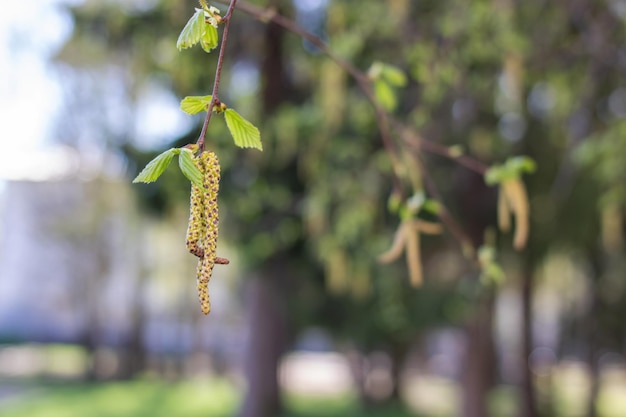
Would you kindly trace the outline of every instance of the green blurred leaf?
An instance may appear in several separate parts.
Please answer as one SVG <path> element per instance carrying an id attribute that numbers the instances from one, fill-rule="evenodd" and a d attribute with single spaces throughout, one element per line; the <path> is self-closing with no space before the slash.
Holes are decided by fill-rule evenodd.
<path id="1" fill-rule="evenodd" d="M 484 175 L 485 181 L 488 185 L 495 185 L 507 180 L 521 177 L 523 173 L 533 173 L 536 169 L 536 163 L 531 158 L 524 156 L 509 158 L 503 165 L 495 165 L 489 168 Z"/>
<path id="2" fill-rule="evenodd" d="M 440 212 L 442 207 L 440 203 L 438 201 L 431 199 L 425 199 L 427 200 L 423 203 L 421 208 L 422 210 L 431 214 L 438 215 Z"/>
<path id="3" fill-rule="evenodd" d="M 399 87 L 404 87 L 407 83 L 407 78 L 405 73 L 399 68 L 395 66 L 377 61 L 373 63 L 368 71 L 368 75 L 371 80 L 376 81 L 386 81 L 390 86 Z"/>
<path id="4" fill-rule="evenodd" d="M 382 71 L 381 75 L 383 79 L 387 81 L 391 85 L 397 87 L 402 87 L 406 86 L 407 82 L 407 78 L 405 74 L 402 70 L 397 67 L 390 65 L 386 64 L 382 64 Z"/>
<path id="5" fill-rule="evenodd" d="M 536 168 L 536 163 L 532 158 L 525 156 L 520 156 L 511 158 L 506 162 L 505 166 L 514 173 L 520 174 L 523 173 L 531 173 L 535 172 Z"/>
<path id="6" fill-rule="evenodd" d="M 496 260 L 496 251 L 494 247 L 489 245 L 482 245 L 478 251 L 478 258 L 481 271 L 480 280 L 483 285 L 500 285 L 506 280 L 506 276 L 503 270 Z"/>
<path id="7" fill-rule="evenodd" d="M 196 114 L 202 111 L 207 111 L 212 99 L 212 95 L 208 95 L 204 96 L 188 96 L 184 98 L 181 102 L 180 106 L 181 110 L 191 115 Z"/>
<path id="8" fill-rule="evenodd" d="M 489 168 L 484 175 L 485 180 L 486 184 L 491 185 L 495 185 L 499 183 L 503 180 L 503 171 L 501 167 L 502 166 L 497 165 Z"/>
<path id="9" fill-rule="evenodd" d="M 390 196 L 388 200 L 388 210 L 393 213 L 397 213 L 399 210 L 402 204 L 402 198 L 400 194 L 396 192 L 395 192 L 390 195 Z"/>
<path id="10" fill-rule="evenodd" d="M 202 40 L 205 29 L 205 12 L 201 9 L 195 9 L 196 11 L 194 14 L 189 20 L 181 32 L 178 39 L 176 46 L 179 50 L 186 49 L 191 47 Z"/>
<path id="11" fill-rule="evenodd" d="M 375 95 L 378 101 L 382 107 L 386 110 L 391 112 L 396 108 L 397 104 L 397 100 L 395 92 L 387 82 L 381 79 L 377 79 L 374 83 L 374 87 Z"/>
<path id="12" fill-rule="evenodd" d="M 204 30 L 201 39 L 201 45 L 202 49 L 208 53 L 212 50 L 217 47 L 218 43 L 218 31 L 214 26 L 209 23 L 205 23 Z"/>
<path id="13" fill-rule="evenodd" d="M 188 149 L 182 149 L 179 158 L 179 166 L 183 174 L 194 184 L 201 189 L 203 185 L 203 175 L 194 163 L 193 158 L 193 152 Z"/>
<path id="14" fill-rule="evenodd" d="M 238 114 L 234 109 L 227 109 L 225 112 L 225 117 L 228 128 L 234 140 L 235 145 L 242 148 L 256 148 L 262 151 L 262 146 L 260 134 L 258 128 Z"/>
<path id="15" fill-rule="evenodd" d="M 179 153 L 179 150 L 174 148 L 166 151 L 162 153 L 149 162 L 139 174 L 133 181 L 133 183 L 150 183 L 156 181 L 165 170 L 168 166 L 172 159 L 175 154 Z"/>

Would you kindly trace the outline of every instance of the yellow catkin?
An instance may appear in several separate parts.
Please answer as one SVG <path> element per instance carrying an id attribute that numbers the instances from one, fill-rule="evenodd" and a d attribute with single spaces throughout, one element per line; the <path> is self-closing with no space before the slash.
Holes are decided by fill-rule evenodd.
<path id="1" fill-rule="evenodd" d="M 206 315 L 210 312 L 211 308 L 209 295 L 208 288 L 208 283 L 211 276 L 214 263 L 210 258 L 206 257 L 202 258 L 198 261 L 197 276 L 197 286 L 198 294 L 202 312 Z"/>
<path id="2" fill-rule="evenodd" d="M 200 242 L 201 237 L 204 235 L 206 227 L 206 222 L 204 208 L 204 196 L 201 189 L 192 183 L 191 187 L 190 206 L 190 213 L 186 238 L 186 245 L 189 252 L 202 259 L 203 253 Z M 204 174 L 204 165 L 199 157 L 194 159 L 195 166 Z"/>
<path id="3" fill-rule="evenodd" d="M 423 279 L 420 245 L 419 233 L 407 231 L 406 238 L 406 257 L 408 269 L 409 270 L 410 282 L 413 287 L 418 287 L 422 285 Z"/>
<path id="4" fill-rule="evenodd" d="M 396 260 L 401 256 L 406 244 L 406 233 L 408 232 L 408 228 L 406 226 L 408 223 L 403 222 L 396 231 L 392 245 L 390 249 L 378 257 L 378 261 L 383 264 L 391 263 Z"/>
<path id="5" fill-rule="evenodd" d="M 516 229 L 515 231 L 513 245 L 516 250 L 520 250 L 524 248 L 528 239 L 529 229 L 529 203 L 527 193 L 523 182 L 519 179 L 514 179 L 503 182 L 504 191 L 505 191 L 516 221 Z"/>
<path id="6" fill-rule="evenodd" d="M 503 232 L 508 232 L 511 227 L 511 214 L 505 191 L 502 185 L 499 190 L 498 201 L 498 225 L 499 229 Z"/>
<path id="7" fill-rule="evenodd" d="M 198 281 L 198 292 L 202 310 L 204 314 L 208 314 L 210 310 L 210 304 L 208 290 L 208 283 L 211 277 L 212 271 L 216 261 L 216 254 L 218 234 L 219 218 L 217 198 L 219 190 L 220 172 L 219 160 L 213 152 L 204 152 L 201 156 L 201 161 L 203 168 L 203 184 L 202 197 L 204 214 L 203 218 L 205 222 L 204 234 L 201 239 L 201 247 L 203 256 L 199 261 L 197 283 Z"/>

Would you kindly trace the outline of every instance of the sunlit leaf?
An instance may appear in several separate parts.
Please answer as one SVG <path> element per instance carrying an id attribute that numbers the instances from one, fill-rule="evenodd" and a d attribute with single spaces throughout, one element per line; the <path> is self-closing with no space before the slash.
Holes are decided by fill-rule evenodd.
<path id="1" fill-rule="evenodd" d="M 176 45 L 179 50 L 189 48 L 202 40 L 203 34 L 205 31 L 205 15 L 203 9 L 197 9 L 194 15 L 189 20 L 181 32 Z"/>
<path id="2" fill-rule="evenodd" d="M 181 102 L 180 106 L 181 110 L 191 115 L 196 114 L 203 111 L 207 111 L 212 99 L 212 95 L 205 96 L 188 96 L 184 98 Z"/>
<path id="3" fill-rule="evenodd" d="M 262 145 L 259 129 L 232 109 L 228 109 L 224 112 L 227 125 L 236 146 L 244 148 L 256 148 L 262 151 Z"/>
<path id="4" fill-rule="evenodd" d="M 204 31 L 201 37 L 201 45 L 202 49 L 208 53 L 212 50 L 217 47 L 218 43 L 218 33 L 217 29 L 213 25 L 209 23 L 205 23 L 204 27 Z"/>
<path id="5" fill-rule="evenodd" d="M 145 166 L 145 167 L 133 181 L 133 183 L 150 183 L 156 181 L 165 170 L 168 166 L 173 156 L 180 151 L 177 149 L 169 149 L 156 157 Z"/>
<path id="6" fill-rule="evenodd" d="M 203 178 L 202 174 L 193 161 L 193 152 L 188 149 L 182 149 L 179 158 L 179 166 L 183 174 L 194 184 L 198 187 L 202 189 Z"/>

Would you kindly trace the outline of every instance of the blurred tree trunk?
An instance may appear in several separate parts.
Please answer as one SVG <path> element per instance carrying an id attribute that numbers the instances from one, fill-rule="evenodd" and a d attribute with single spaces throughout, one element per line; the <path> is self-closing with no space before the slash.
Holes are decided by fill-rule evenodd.
<path id="1" fill-rule="evenodd" d="M 249 327 L 246 354 L 245 374 L 248 384 L 248 388 L 240 414 L 241 417 L 274 417 L 280 413 L 282 406 L 278 372 L 281 358 L 286 350 L 287 341 L 286 308 L 287 295 L 285 284 L 288 280 L 287 272 L 289 256 L 283 253 L 270 258 L 257 272 L 248 285 Z M 284 52 L 283 48 L 284 30 L 277 25 L 270 23 L 265 28 L 264 39 L 265 53 L 261 69 L 263 109 L 264 116 L 270 116 L 288 96 L 284 64 Z M 276 6 L 280 12 L 277 2 L 270 2 L 270 6 Z"/>
<path id="2" fill-rule="evenodd" d="M 134 301 L 132 309 L 132 321 L 126 348 L 126 364 L 122 369 L 122 373 L 121 377 L 129 379 L 135 376 L 146 369 L 147 363 L 147 352 L 143 337 L 143 332 L 145 325 L 145 315 L 143 303 L 143 295 L 147 290 L 145 286 L 148 273 L 144 262 L 140 262 L 137 280 L 132 291 L 134 295 Z"/>
<path id="3" fill-rule="evenodd" d="M 462 397 L 462 417 L 488 417 L 487 402 L 487 397 L 493 384 L 493 377 L 495 357 L 492 334 L 493 316 L 493 297 L 489 296 L 487 300 L 482 301 L 470 323 L 466 327 L 467 340 L 462 381 L 463 388 Z"/>
<path id="4" fill-rule="evenodd" d="M 464 417 L 488 417 L 487 397 L 494 383 L 494 377 L 496 362 L 492 331 L 493 321 L 494 295 L 492 291 L 486 288 L 482 288 L 482 295 L 477 296 L 473 316 L 469 319 L 465 329 L 467 341 L 464 357 L 464 367 L 462 375 L 462 398 L 460 415 Z M 482 176 L 472 174 L 465 171 L 458 171 L 461 176 L 457 185 L 457 191 L 462 199 L 461 203 L 467 223 L 465 227 L 473 244 L 477 248 L 483 244 L 485 231 L 493 222 L 493 210 L 491 205 L 495 199 L 494 191 L 487 187 Z"/>
<path id="5" fill-rule="evenodd" d="M 532 304 L 534 284 L 534 262 L 528 255 L 525 261 L 524 270 L 522 276 L 522 287 L 521 291 L 522 303 L 522 345 L 520 361 L 521 372 L 521 398 L 520 417 L 537 417 L 538 413 L 536 401 L 536 397 L 532 372 L 530 366 L 529 360 L 533 347 L 532 325 L 533 321 L 532 308 Z"/>
<path id="6" fill-rule="evenodd" d="M 279 414 L 282 408 L 278 374 L 280 359 L 285 351 L 287 342 L 287 329 L 285 319 L 286 315 L 284 287 L 286 260 L 278 256 L 273 261 L 269 261 L 258 274 L 252 277 L 248 285 L 249 326 L 246 353 L 245 373 L 248 384 L 247 391 L 242 409 L 240 413 L 240 417 L 273 417 Z"/>
<path id="7" fill-rule="evenodd" d="M 602 250 L 591 250 L 588 256 L 592 267 L 591 280 L 591 299 L 584 325 L 585 338 L 587 342 L 587 355 L 586 360 L 589 370 L 590 386 L 585 415 L 588 417 L 597 417 L 597 400 L 599 392 L 599 373 L 600 373 L 598 360 L 600 355 L 599 348 L 599 340 L 601 330 L 599 317 L 599 313 L 602 308 L 602 301 L 599 293 L 600 281 L 605 273 L 606 265 L 606 260 Z"/>

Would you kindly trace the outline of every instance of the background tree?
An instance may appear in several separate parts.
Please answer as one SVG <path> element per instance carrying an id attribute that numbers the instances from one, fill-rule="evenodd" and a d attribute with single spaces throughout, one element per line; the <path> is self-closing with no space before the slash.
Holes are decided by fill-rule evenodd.
<path id="1" fill-rule="evenodd" d="M 528 360 L 532 348 L 532 300 L 536 272 L 545 258 L 563 246 L 583 253 L 596 265 L 600 243 L 595 198 L 599 184 L 605 192 L 601 207 L 605 239 L 618 260 L 624 257 L 619 235 L 623 210 L 620 129 L 623 113 L 622 66 L 623 20 L 616 2 L 519 3 L 505 0 L 412 2 L 405 0 L 328 2 L 311 9 L 298 2 L 276 1 L 261 5 L 296 19 L 302 27 L 329 41 L 330 49 L 365 73 L 375 61 L 392 64 L 408 76 L 406 82 L 382 83 L 373 70 L 373 93 L 382 107 L 403 125 L 389 143 L 380 130 L 381 116 L 370 106 L 358 80 L 298 36 L 288 36 L 277 23 L 261 24 L 238 12 L 232 24 L 221 97 L 256 121 L 264 136 L 264 154 L 232 151 L 224 126 L 213 122 L 209 130 L 210 145 L 220 156 L 224 167 L 221 198 L 226 211 L 222 235 L 236 243 L 250 272 L 251 319 L 250 390 L 243 415 L 273 416 L 281 404 L 275 374 L 280 356 L 303 324 L 321 322 L 340 333 L 359 334 L 364 346 L 374 346 L 373 340 L 387 340 L 392 352 L 404 352 L 423 327 L 426 313 L 413 308 L 421 295 L 405 295 L 407 270 L 378 265 L 377 256 L 387 248 L 400 221 L 397 206 L 428 197 L 419 216 L 424 220 L 443 219 L 448 227 L 443 237 L 426 238 L 425 254 L 448 250 L 450 240 L 458 242 L 457 252 L 469 255 L 455 271 L 464 284 L 437 283 L 438 270 L 425 263 L 427 288 L 467 298 L 475 308 L 465 322 L 468 338 L 463 415 L 487 416 L 486 398 L 495 378 L 492 338 L 493 300 L 498 291 L 479 282 L 480 270 L 473 254 L 485 243 L 504 253 L 512 251 L 508 234 L 485 242 L 485 231 L 496 230 L 496 190 L 484 184 L 485 168 L 514 154 L 532 155 L 540 169 L 529 181 L 532 226 L 527 252 L 515 261 L 522 265 L 519 281 L 523 301 L 522 410 L 524 416 L 538 415 Z M 163 1 L 151 8 L 124 13 L 115 2 L 89 2 L 73 10 L 76 21 L 75 34 L 60 56 L 68 62 L 126 69 L 124 81 L 131 103 L 147 76 L 180 97 L 210 91 L 215 61 L 194 50 L 172 56 L 169 52 L 194 3 Z M 153 207 L 166 211 L 188 198 L 182 177 L 172 177 L 143 191 Z M 124 141 L 130 136 L 125 130 L 110 145 L 120 146 L 139 167 L 148 159 Z M 598 315 L 600 302 L 600 279 L 594 279 L 589 319 Z M 581 175 L 570 157 L 584 141 L 579 157 L 590 174 Z M 231 89 L 245 76 L 253 80 L 249 92 Z M 196 141 L 195 129 L 174 142 L 179 146 Z M 360 321 L 376 324 L 364 329 L 342 324 Z M 354 299 L 332 312 L 332 300 Z M 587 141 L 589 134 L 598 131 L 610 132 Z M 607 268 L 597 267 L 595 276 L 605 276 Z M 434 313 L 433 322 L 445 319 Z"/>

